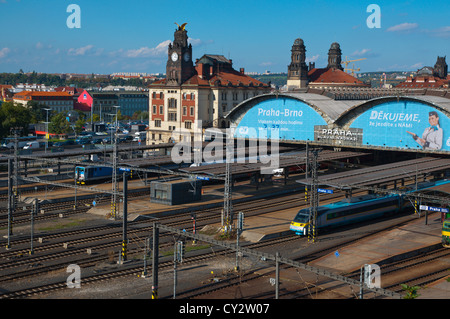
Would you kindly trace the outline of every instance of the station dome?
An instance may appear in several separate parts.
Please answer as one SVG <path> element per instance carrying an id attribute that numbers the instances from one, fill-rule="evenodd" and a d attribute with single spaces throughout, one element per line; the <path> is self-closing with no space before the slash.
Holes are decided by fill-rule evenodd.
<path id="1" fill-rule="evenodd" d="M 300 38 L 298 38 L 294 41 L 294 45 L 304 45 L 304 41 Z"/>

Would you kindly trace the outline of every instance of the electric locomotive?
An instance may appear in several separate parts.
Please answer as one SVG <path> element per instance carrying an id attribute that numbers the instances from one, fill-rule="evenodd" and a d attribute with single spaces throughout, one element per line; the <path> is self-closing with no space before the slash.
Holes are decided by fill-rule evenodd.
<path id="1" fill-rule="evenodd" d="M 397 212 L 401 206 L 399 195 L 378 196 L 373 194 L 349 198 L 341 201 L 318 207 L 317 210 L 317 227 L 321 228 L 330 227 L 336 227 L 379 217 L 385 214 Z M 306 208 L 299 211 L 290 225 L 290 230 L 294 231 L 297 235 L 306 235 L 308 231 L 310 212 L 311 208 Z"/>
<path id="2" fill-rule="evenodd" d="M 443 247 L 448 248 L 450 248 L 450 219 L 448 220 L 444 220 L 442 228 L 442 243 Z"/>
<path id="3" fill-rule="evenodd" d="M 78 184 L 86 184 L 90 182 L 100 181 L 105 180 L 112 178 L 112 171 L 113 171 L 112 167 L 96 166 L 77 166 L 75 169 L 75 179 Z"/>
<path id="4" fill-rule="evenodd" d="M 411 202 L 398 194 L 381 195 L 370 194 L 361 196 L 349 198 L 335 203 L 321 206 L 317 208 L 317 227 L 321 228 L 328 227 L 335 227 L 363 221 L 380 217 L 387 214 L 393 214 L 403 210 L 412 206 Z M 306 235 L 310 222 L 310 212 L 311 208 L 306 208 L 299 211 L 290 225 L 290 230 L 293 231 L 298 235 Z M 450 183 L 447 179 L 442 181 L 418 183 L 416 190 L 422 190 L 436 186 Z M 407 187 L 407 193 L 413 193 L 416 189 L 415 187 Z M 446 240 L 449 240 L 450 228 L 446 232 Z M 450 226 L 450 219 L 447 225 Z"/>

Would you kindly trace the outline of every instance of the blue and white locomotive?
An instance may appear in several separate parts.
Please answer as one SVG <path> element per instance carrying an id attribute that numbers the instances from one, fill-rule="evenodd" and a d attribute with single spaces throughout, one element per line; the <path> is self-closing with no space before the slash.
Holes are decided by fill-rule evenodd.
<path id="1" fill-rule="evenodd" d="M 372 219 L 378 218 L 388 214 L 394 214 L 401 211 L 407 207 L 413 206 L 409 200 L 398 194 L 381 195 L 369 194 L 361 196 L 349 198 L 341 201 L 317 207 L 317 218 L 316 222 L 318 228 L 333 227 L 337 227 Z M 300 210 L 290 224 L 290 230 L 295 232 L 298 235 L 306 235 L 310 224 L 310 215 L 311 207 Z M 433 182 L 426 182 L 418 184 L 417 190 L 424 190 L 431 187 L 450 183 L 448 180 Z M 414 192 L 416 188 L 407 188 L 407 192 Z"/>
<path id="2" fill-rule="evenodd" d="M 112 167 L 98 166 L 77 166 L 75 169 L 75 179 L 78 184 L 86 184 L 90 182 L 100 181 L 110 179 L 112 178 L 112 171 L 113 171 Z"/>
<path id="3" fill-rule="evenodd" d="M 341 226 L 370 219 L 379 217 L 385 214 L 397 212 L 401 208 L 400 195 L 395 195 L 380 197 L 373 194 L 349 198 L 341 201 L 318 207 L 317 212 L 317 228 Z M 297 235 L 306 235 L 308 230 L 310 214 L 311 207 L 299 211 L 290 225 L 290 230 L 294 231 Z"/>

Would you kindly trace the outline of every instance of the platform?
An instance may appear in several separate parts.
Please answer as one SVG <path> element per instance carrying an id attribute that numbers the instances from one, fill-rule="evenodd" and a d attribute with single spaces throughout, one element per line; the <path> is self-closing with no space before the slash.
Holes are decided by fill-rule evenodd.
<path id="1" fill-rule="evenodd" d="M 382 264 L 393 259 L 415 255 L 441 245 L 441 230 L 442 224 L 438 213 L 433 213 L 428 216 L 428 222 L 426 226 L 423 213 L 421 218 L 414 218 L 403 226 L 388 231 L 377 233 L 353 244 L 345 245 L 329 254 L 310 263 L 308 265 L 341 273 L 348 273 L 359 270 L 363 264 Z M 290 232 L 289 225 L 292 217 L 296 210 L 273 213 L 255 217 L 250 217 L 245 220 L 245 230 L 242 235 L 247 239 L 254 242 L 279 236 Z M 450 283 L 443 279 L 427 285 L 427 289 L 420 290 L 421 299 L 441 299 L 450 298 Z M 315 244 L 325 248 L 330 245 L 345 241 L 344 236 L 333 234 L 319 236 L 319 242 Z M 294 250 L 303 252 L 307 255 L 312 246 L 305 243 Z M 283 272 L 283 279 L 290 280 L 290 276 L 297 278 L 298 273 Z M 372 226 L 363 226 L 367 228 Z"/>
<path id="2" fill-rule="evenodd" d="M 421 249 L 425 250 L 429 247 L 435 245 L 440 245 L 441 241 L 441 231 L 442 225 L 438 214 L 431 214 L 428 219 L 428 224 L 425 225 L 425 217 L 415 219 L 403 226 L 371 236 L 354 244 L 349 245 L 339 249 L 337 258 L 335 253 L 330 254 L 315 261 L 312 265 L 317 267 L 326 268 L 332 266 L 333 269 L 345 274 L 360 269 L 361 265 L 380 263 L 393 257 L 411 253 Z"/>
<path id="3" fill-rule="evenodd" d="M 218 185 L 207 188 L 203 188 L 202 200 L 173 206 L 158 203 L 150 202 L 150 194 L 147 199 L 138 199 L 134 198 L 128 202 L 128 220 L 136 220 L 148 218 L 155 218 L 179 213 L 204 210 L 214 208 L 223 208 L 223 185 Z M 236 183 L 233 189 L 233 203 L 237 203 L 251 199 L 257 199 L 269 196 L 286 194 L 294 191 L 303 192 L 303 186 L 295 183 L 295 178 L 288 180 L 287 185 L 284 185 L 284 180 L 280 177 L 271 185 L 260 185 L 258 190 L 254 185 L 249 185 L 247 181 Z M 98 205 L 87 212 L 102 215 L 107 215 L 111 210 L 110 204 L 107 203 Z"/>

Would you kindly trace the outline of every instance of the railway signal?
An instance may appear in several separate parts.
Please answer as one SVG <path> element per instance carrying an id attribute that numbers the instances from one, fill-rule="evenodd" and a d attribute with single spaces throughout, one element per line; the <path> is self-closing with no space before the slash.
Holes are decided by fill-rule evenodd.
<path id="1" fill-rule="evenodd" d="M 243 230 L 244 226 L 244 214 L 243 212 L 239 212 L 238 217 L 236 233 L 236 260 L 235 271 L 238 271 L 239 269 L 239 257 L 243 256 L 239 249 L 239 238 Z"/>
<path id="2" fill-rule="evenodd" d="M 319 203 L 319 195 L 317 187 L 318 181 L 317 175 L 318 161 L 318 154 L 322 149 L 314 149 L 310 152 L 312 153 L 311 166 L 312 179 L 311 190 L 311 206 L 309 219 L 308 232 L 308 241 L 316 242 L 317 237 L 317 211 Z"/>
<path id="3" fill-rule="evenodd" d="M 177 263 L 181 263 L 183 260 L 185 253 L 185 243 L 182 241 L 177 241 L 174 246 L 174 276 L 173 295 L 173 299 L 177 298 L 176 297 L 177 275 Z"/>

